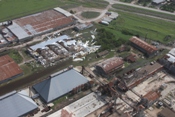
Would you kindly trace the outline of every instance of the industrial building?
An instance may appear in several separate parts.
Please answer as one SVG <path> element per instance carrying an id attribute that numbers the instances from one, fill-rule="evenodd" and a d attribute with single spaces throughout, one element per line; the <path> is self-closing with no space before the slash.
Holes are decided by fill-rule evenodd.
<path id="1" fill-rule="evenodd" d="M 43 65 L 45 66 L 45 67 L 54 65 L 57 61 L 65 59 L 72 57 L 74 61 L 75 60 L 78 60 L 82 58 L 86 55 L 90 53 L 94 52 L 98 50 L 100 46 L 93 46 L 89 47 L 88 42 L 84 43 L 80 40 L 71 39 L 70 37 L 66 35 L 61 35 L 63 36 L 55 36 L 54 38 L 50 37 L 46 37 L 49 39 L 47 40 L 42 42 L 35 45 L 29 47 L 28 50 L 33 57 Z"/>
<path id="2" fill-rule="evenodd" d="M 5 56 L 1 56 L 0 59 L 0 83 L 2 83 L 10 80 L 17 77 L 17 76 L 22 75 L 23 72 L 22 71 L 18 65 L 19 64 L 16 64 L 14 60 L 11 58 L 9 57 L 11 56 L 6 55 Z"/>
<path id="3" fill-rule="evenodd" d="M 49 10 L 45 11 L 35 14 L 23 17 L 13 20 L 11 25 L 7 26 L 8 29 L 21 41 L 26 40 L 24 39 L 29 39 L 34 36 L 43 34 L 49 32 L 66 27 L 74 24 L 75 23 L 74 19 L 70 13 L 60 8 L 54 8 L 53 10 Z"/>
<path id="4" fill-rule="evenodd" d="M 125 61 L 132 63 L 136 61 L 137 59 L 135 54 L 131 54 L 124 58 Z"/>
<path id="5" fill-rule="evenodd" d="M 154 75 L 155 73 L 160 71 L 161 69 L 162 71 L 163 66 L 158 63 L 153 63 L 155 64 L 150 64 L 145 66 L 141 68 L 139 68 L 135 70 L 131 70 L 125 73 L 121 76 L 120 76 L 122 79 L 118 85 L 118 87 L 122 90 L 132 89 L 134 87 L 141 83 L 148 78 Z"/>
<path id="6" fill-rule="evenodd" d="M 157 100 L 158 102 L 158 100 L 161 96 L 160 92 L 156 91 L 151 91 L 149 92 L 145 95 L 142 97 L 141 96 L 141 101 L 140 102 L 144 107 L 148 108 L 153 105 Z"/>
<path id="7" fill-rule="evenodd" d="M 110 52 L 107 50 L 97 53 L 97 57 L 101 57 L 106 55 Z"/>
<path id="8" fill-rule="evenodd" d="M 174 112 L 168 108 L 164 108 L 161 112 L 159 112 L 157 117 L 175 117 L 175 112 Z"/>
<path id="9" fill-rule="evenodd" d="M 105 105 L 107 103 L 102 99 L 98 96 L 98 95 L 94 93 L 91 93 L 86 96 L 82 98 L 67 106 L 48 116 L 49 117 L 64 117 L 62 116 L 67 117 L 84 117 L 88 115 L 99 108 Z"/>
<path id="10" fill-rule="evenodd" d="M 133 36 L 135 37 L 130 38 L 130 41 L 131 45 L 145 54 L 145 56 L 149 57 L 153 56 L 157 54 L 158 50 L 157 48 L 149 44 L 142 40 L 137 37 Z"/>
<path id="11" fill-rule="evenodd" d="M 0 106 L 1 104 L 0 108 L 1 116 L 4 117 L 18 117 L 25 116 L 31 113 L 37 109 L 38 107 L 36 103 L 31 99 L 24 90 L 19 92 L 14 91 L 4 95 L 0 97 Z"/>
<path id="12" fill-rule="evenodd" d="M 165 2 L 167 0 L 153 0 L 152 3 L 154 5 L 159 5 Z"/>
<path id="13" fill-rule="evenodd" d="M 164 65 L 164 66 L 167 70 L 173 74 L 175 74 L 175 48 L 171 49 L 173 50 L 170 50 L 168 54 L 167 54 L 163 57 L 159 59 L 159 62 Z"/>
<path id="14" fill-rule="evenodd" d="M 109 23 L 113 20 L 117 19 L 118 15 L 118 13 L 114 12 L 107 12 L 105 16 L 101 21 L 100 23 L 101 23 L 105 25 L 109 25 Z"/>
<path id="15" fill-rule="evenodd" d="M 108 59 L 96 65 L 96 69 L 99 74 L 103 76 L 109 75 L 113 73 L 122 68 L 124 63 L 122 59 L 123 58 L 118 57 L 114 57 L 109 59 Z"/>
<path id="16" fill-rule="evenodd" d="M 88 84 L 89 80 L 82 75 L 80 73 L 73 69 L 69 69 L 60 73 L 60 72 L 50 75 L 50 78 L 47 79 L 33 86 L 33 89 L 39 94 L 41 98 L 44 102 L 48 103 L 54 100 L 59 98 L 64 95 L 72 91 L 75 93 L 75 88 L 77 92 L 78 92 L 85 88 Z"/>
<path id="17" fill-rule="evenodd" d="M 0 47 L 4 47 L 8 45 L 10 43 L 16 42 L 17 41 L 17 37 L 13 34 L 6 28 L 4 27 L 6 26 L 0 26 Z"/>
<path id="18" fill-rule="evenodd" d="M 6 45 L 8 43 L 0 33 L 0 47 L 2 47 Z"/>
<path id="19" fill-rule="evenodd" d="M 29 47 L 28 50 L 33 57 L 39 61 L 42 65 L 46 66 L 51 63 L 54 63 L 54 61 L 62 59 L 66 57 L 69 57 L 69 54 L 67 50 L 58 43 L 65 41 L 64 42 L 68 40 L 69 39 L 71 38 L 66 35 L 65 35 L 51 39 L 49 39 L 40 43 L 37 44 Z"/>

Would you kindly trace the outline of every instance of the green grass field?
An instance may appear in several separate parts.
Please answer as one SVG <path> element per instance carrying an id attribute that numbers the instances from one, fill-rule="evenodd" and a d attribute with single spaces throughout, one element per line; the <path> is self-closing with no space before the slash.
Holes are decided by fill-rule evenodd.
<path id="1" fill-rule="evenodd" d="M 108 4 L 109 3 L 102 1 L 104 0 L 100 0 L 100 2 L 99 2 L 96 0 L 1 0 L 0 3 L 0 22 L 3 21 L 9 20 L 23 16 L 24 16 L 38 12 L 49 9 L 56 7 L 61 7 L 67 9 L 74 7 L 76 7 L 82 5 L 88 7 L 94 7 L 105 8 Z"/>
<path id="2" fill-rule="evenodd" d="M 80 15 L 83 17 L 89 19 L 98 17 L 100 14 L 99 12 L 87 11 L 88 12 L 84 12 Z"/>
<path id="3" fill-rule="evenodd" d="M 138 8 L 131 6 L 119 4 L 115 4 L 113 5 L 112 6 L 112 7 L 118 9 L 130 12 L 134 13 L 138 13 L 142 14 L 147 15 L 158 17 L 166 19 L 175 20 L 175 15 L 168 14 L 155 11 L 151 10 L 144 9 L 140 8 Z"/>
<path id="4" fill-rule="evenodd" d="M 138 35 L 141 37 L 146 37 L 149 39 L 155 40 L 159 41 L 163 43 L 167 43 L 170 41 L 175 39 L 175 35 L 174 31 L 175 27 L 175 23 L 169 22 L 162 20 L 137 15 L 124 12 L 118 11 L 119 15 L 119 17 L 115 20 L 111 22 L 109 26 L 97 25 L 100 27 L 102 27 L 111 32 L 115 35 L 117 39 L 120 38 L 127 40 L 133 35 Z M 167 41 L 164 40 L 164 38 L 168 35 L 170 35 L 170 39 Z M 130 34 L 125 34 L 124 31 L 128 33 Z"/>

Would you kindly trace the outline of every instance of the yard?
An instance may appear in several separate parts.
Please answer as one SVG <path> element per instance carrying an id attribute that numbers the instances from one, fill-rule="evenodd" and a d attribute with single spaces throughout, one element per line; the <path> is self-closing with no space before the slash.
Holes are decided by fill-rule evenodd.
<path id="1" fill-rule="evenodd" d="M 88 12 L 84 12 L 80 15 L 83 17 L 89 19 L 98 17 L 100 14 L 99 12 L 87 11 Z"/>
<path id="2" fill-rule="evenodd" d="M 15 62 L 19 64 L 20 63 L 24 60 L 23 59 L 19 53 L 17 52 L 19 51 L 12 51 L 14 50 L 10 51 L 9 55 Z"/>
<path id="3" fill-rule="evenodd" d="M 104 28 L 114 34 L 116 39 L 123 38 L 121 39 L 127 40 L 131 37 L 135 35 L 145 38 L 153 40 L 159 41 L 162 43 L 166 43 L 170 42 L 175 39 L 175 35 L 174 31 L 175 27 L 175 23 L 170 22 L 158 19 L 150 18 L 145 16 L 141 16 L 124 12 L 118 11 L 119 15 L 119 17 L 115 20 L 112 21 L 109 26 L 106 26 L 98 24 L 97 25 L 98 28 Z M 166 37 L 171 37 L 167 40 L 166 41 Z"/>
<path id="4" fill-rule="evenodd" d="M 45 10 L 53 8 L 58 6 L 67 9 L 72 7 L 76 7 L 82 5 L 88 7 L 92 7 L 105 8 L 108 4 L 109 3 L 102 1 L 104 0 L 100 0 L 101 2 L 96 1 L 98 0 L 1 0 L 0 3 L 0 12 L 1 16 L 0 18 L 0 22 L 3 21 L 9 20 L 23 16 L 31 14 Z"/>

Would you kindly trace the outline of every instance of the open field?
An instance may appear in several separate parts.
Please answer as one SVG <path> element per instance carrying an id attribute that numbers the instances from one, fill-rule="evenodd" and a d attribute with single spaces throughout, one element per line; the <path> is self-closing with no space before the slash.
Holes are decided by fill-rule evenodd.
<path id="1" fill-rule="evenodd" d="M 0 3 L 0 12 L 1 16 L 0 18 L 0 22 L 3 21 L 9 20 L 23 16 L 24 16 L 38 12 L 49 9 L 56 7 L 59 7 L 57 6 L 67 9 L 72 7 L 76 7 L 82 5 L 88 7 L 92 7 L 105 8 L 108 4 L 108 3 L 101 0 L 100 1 L 102 2 L 98 2 L 97 0 L 1 0 Z"/>
<path id="2" fill-rule="evenodd" d="M 80 15 L 83 17 L 89 19 L 98 17 L 100 14 L 101 13 L 97 12 L 87 11 L 88 12 L 84 12 Z"/>
<path id="3" fill-rule="evenodd" d="M 170 22 L 158 19 L 150 18 L 145 16 L 141 16 L 133 14 L 117 11 L 119 13 L 119 17 L 115 20 L 111 22 L 109 26 L 105 26 L 97 24 L 100 27 L 104 28 L 109 31 L 113 33 L 116 37 L 116 39 L 121 38 L 127 40 L 132 36 L 135 35 L 149 39 L 159 41 L 163 43 L 167 43 L 175 39 L 175 35 L 174 31 L 175 27 L 175 23 Z M 167 40 L 165 40 L 165 37 L 169 35 L 171 37 Z"/>
<path id="4" fill-rule="evenodd" d="M 156 11 L 150 10 L 139 8 L 138 8 L 131 6 L 119 4 L 116 4 L 112 5 L 112 7 L 118 9 L 126 11 L 138 13 L 148 15 L 162 18 L 171 20 L 175 20 L 175 15 L 168 14 L 164 13 L 161 13 Z"/>

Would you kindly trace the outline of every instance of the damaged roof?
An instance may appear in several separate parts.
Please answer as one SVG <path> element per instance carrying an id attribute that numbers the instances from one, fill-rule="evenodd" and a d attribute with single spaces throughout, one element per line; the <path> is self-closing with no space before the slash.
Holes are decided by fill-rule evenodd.
<path id="1" fill-rule="evenodd" d="M 102 68 L 106 73 L 118 67 L 119 67 L 124 64 L 124 63 L 121 57 L 115 57 L 108 59 L 96 65 Z"/>

